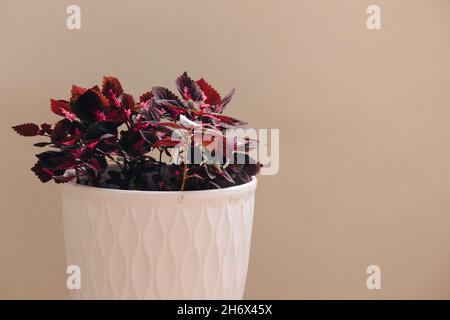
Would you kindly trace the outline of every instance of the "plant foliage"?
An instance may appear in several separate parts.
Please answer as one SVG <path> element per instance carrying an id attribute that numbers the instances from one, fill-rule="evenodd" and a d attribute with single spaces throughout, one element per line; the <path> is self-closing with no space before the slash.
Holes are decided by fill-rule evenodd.
<path id="1" fill-rule="evenodd" d="M 261 165 L 249 157 L 249 152 L 254 142 L 246 137 L 244 152 L 237 147 L 237 141 L 227 141 L 226 130 L 246 126 L 244 122 L 222 114 L 233 95 L 234 91 L 222 98 L 218 92 L 203 79 L 194 81 L 185 72 L 175 81 L 180 97 L 165 87 L 155 87 L 141 95 L 138 101 L 124 91 L 118 79 L 114 77 L 104 77 L 101 87 L 85 88 L 73 85 L 69 101 L 50 99 L 50 110 L 62 118 L 53 125 L 26 123 L 12 127 L 18 134 L 29 137 L 38 136 L 45 137 L 48 141 L 35 143 L 36 147 L 49 149 L 36 155 L 37 161 L 31 169 L 42 182 L 54 181 L 58 183 L 65 183 L 74 179 L 79 183 L 98 187 L 115 188 L 131 190 L 157 190 L 161 191 L 196 190 L 227 187 L 248 182 L 251 178 L 259 172 Z M 237 164 L 236 157 L 240 152 L 246 162 Z M 194 161 L 196 152 L 202 156 Z M 200 135 L 201 139 L 194 139 Z"/>

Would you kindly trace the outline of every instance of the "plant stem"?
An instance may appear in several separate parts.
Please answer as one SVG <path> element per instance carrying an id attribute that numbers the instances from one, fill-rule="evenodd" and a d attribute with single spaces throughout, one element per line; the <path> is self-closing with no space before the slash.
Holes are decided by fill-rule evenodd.
<path id="1" fill-rule="evenodd" d="M 180 191 L 184 191 L 186 181 L 188 177 L 187 173 L 188 171 L 187 163 L 185 161 L 184 163 L 183 172 L 182 183 Z"/>
<path id="2" fill-rule="evenodd" d="M 159 168 L 159 175 L 161 178 L 162 172 L 162 152 L 164 152 L 160 149 L 158 149 L 160 153 L 159 156 L 159 164 L 158 162 Z"/>

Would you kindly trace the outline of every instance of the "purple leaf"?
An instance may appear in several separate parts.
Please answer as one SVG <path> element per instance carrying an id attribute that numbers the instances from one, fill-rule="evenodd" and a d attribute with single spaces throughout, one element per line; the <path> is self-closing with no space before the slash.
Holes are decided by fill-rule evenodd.
<path id="1" fill-rule="evenodd" d="M 195 81 L 194 81 L 188 76 L 186 72 L 183 73 L 183 74 L 176 79 L 176 82 L 177 88 L 180 93 L 183 97 L 185 101 L 192 100 L 198 102 L 203 100 L 203 96 L 202 92 L 200 88 Z"/>
<path id="2" fill-rule="evenodd" d="M 155 99 L 160 100 L 177 100 L 179 101 L 178 97 L 172 92 L 168 89 L 164 87 L 158 86 L 152 88 L 152 93 Z"/>
<path id="3" fill-rule="evenodd" d="M 218 105 L 214 111 L 218 113 L 222 113 L 224 110 L 226 106 L 231 100 L 234 94 L 235 90 L 236 89 L 232 89 L 232 91 L 222 99 L 221 103 Z"/>

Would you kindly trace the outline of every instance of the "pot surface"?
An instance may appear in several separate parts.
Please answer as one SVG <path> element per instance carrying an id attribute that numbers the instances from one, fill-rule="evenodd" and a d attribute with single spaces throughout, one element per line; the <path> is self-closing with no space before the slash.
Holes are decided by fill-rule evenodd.
<path id="1" fill-rule="evenodd" d="M 254 177 L 249 183 L 229 188 L 199 191 L 171 192 L 117 190 L 90 187 L 69 183 L 63 185 L 63 216 L 67 264 L 79 266 L 81 271 L 81 289 L 72 291 L 74 298 L 85 299 L 242 299 L 244 291 L 250 248 L 255 192 L 257 181 Z"/>

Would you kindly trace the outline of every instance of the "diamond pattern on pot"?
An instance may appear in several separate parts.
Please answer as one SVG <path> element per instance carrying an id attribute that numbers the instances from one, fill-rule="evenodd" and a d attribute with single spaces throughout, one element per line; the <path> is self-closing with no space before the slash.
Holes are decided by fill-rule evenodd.
<path id="1" fill-rule="evenodd" d="M 242 299 L 244 291 L 250 248 L 256 181 L 237 193 L 230 195 L 226 193 L 206 193 L 205 197 L 185 192 L 180 203 L 179 192 L 172 195 L 166 195 L 125 192 L 115 192 L 69 184 L 63 185 L 63 210 L 67 263 L 80 266 L 81 272 L 82 290 L 73 290 L 73 297 L 79 299 Z"/>

